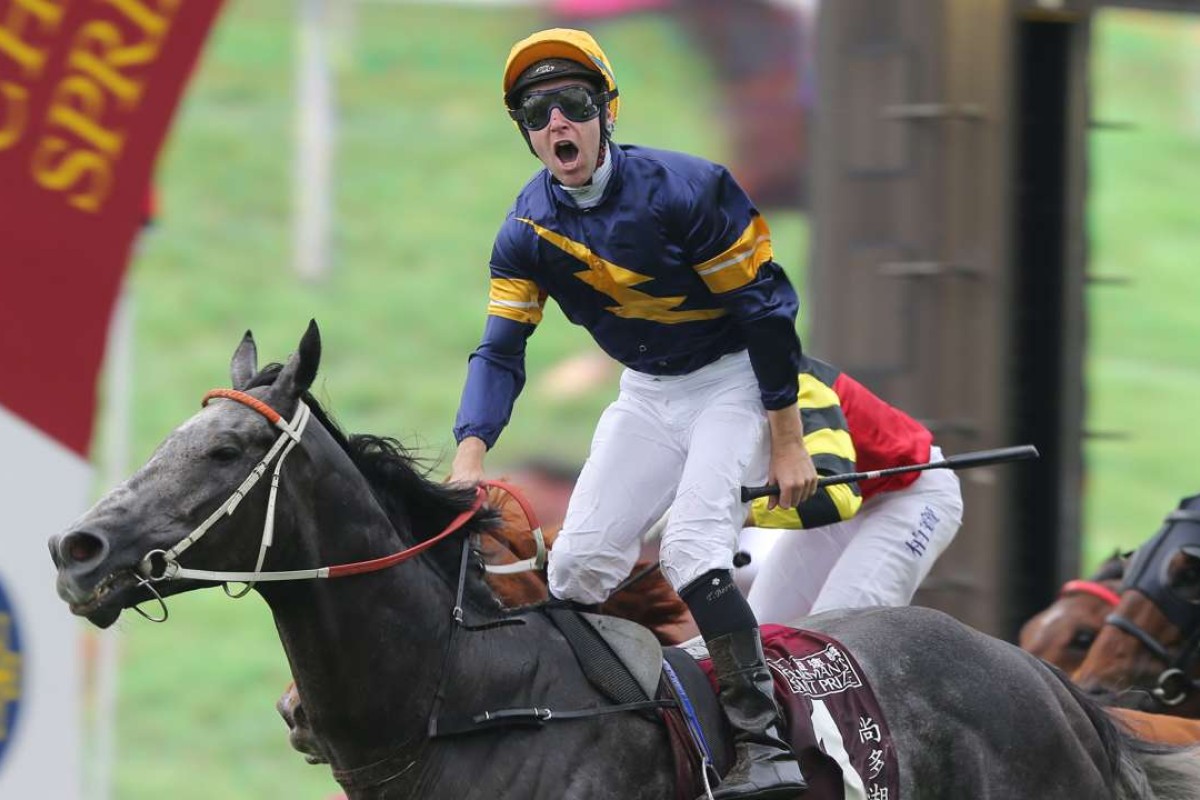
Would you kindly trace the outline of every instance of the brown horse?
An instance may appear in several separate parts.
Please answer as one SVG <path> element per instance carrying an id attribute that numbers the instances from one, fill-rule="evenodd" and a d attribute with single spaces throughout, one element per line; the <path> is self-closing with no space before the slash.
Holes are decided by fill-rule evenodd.
<path id="1" fill-rule="evenodd" d="M 1180 746 L 1190 746 L 1200 742 L 1200 720 L 1115 707 L 1109 709 L 1109 715 L 1133 735 L 1144 740 Z"/>
<path id="2" fill-rule="evenodd" d="M 1122 554 L 1118 552 L 1105 561 L 1089 578 L 1069 581 L 1062 587 L 1054 603 L 1025 623 L 1019 633 L 1019 646 L 1025 650 L 1070 674 L 1080 666 L 1104 623 L 1105 618 L 1118 604 L 1120 586 L 1129 554 Z"/>
<path id="3" fill-rule="evenodd" d="M 1121 584 L 1132 553 L 1117 552 L 1105 561 L 1088 579 L 1067 581 L 1053 604 L 1026 623 L 1021 629 L 1019 641 L 1022 648 L 1071 674 L 1082 665 L 1107 618 L 1121 603 Z M 1165 713 L 1152 713 L 1124 708 L 1110 708 L 1110 715 L 1131 732 L 1143 739 L 1177 745 L 1189 745 L 1200 741 L 1200 721 L 1175 716 Z M 1134 592 L 1134 602 L 1145 597 Z"/>
<path id="4" fill-rule="evenodd" d="M 1121 588 L 1120 601 L 1072 678 L 1087 691 L 1115 693 L 1123 699 L 1121 704 L 1193 718 L 1200 717 L 1200 622 L 1200 495 L 1185 498 L 1178 509 L 1170 514 L 1157 534 L 1137 550 L 1130 562 Z"/>
<path id="5" fill-rule="evenodd" d="M 698 635 L 698 630 L 685 603 L 677 595 L 660 570 L 654 569 L 653 547 L 648 547 L 631 572 L 631 576 L 638 576 L 636 582 L 614 593 L 600 608 L 600 613 L 632 620 L 650 629 L 663 644 L 674 645 Z M 527 517 L 513 496 L 501 490 L 491 489 L 490 504 L 501 512 L 502 523 L 499 528 L 480 537 L 480 550 L 486 563 L 490 565 L 507 564 L 532 557 L 537 549 Z M 509 574 L 488 573 L 487 582 L 500 601 L 510 609 L 541 602 L 547 598 L 548 590 L 544 573 L 538 570 Z M 561 527 L 562 517 L 542 519 L 539 505 L 535 505 L 547 548 L 551 548 Z M 529 478 L 518 475 L 514 486 L 520 491 Z"/>

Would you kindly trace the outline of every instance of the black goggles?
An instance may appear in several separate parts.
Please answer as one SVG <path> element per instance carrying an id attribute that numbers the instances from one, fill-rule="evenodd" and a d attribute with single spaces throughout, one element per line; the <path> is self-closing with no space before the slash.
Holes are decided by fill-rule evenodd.
<path id="1" fill-rule="evenodd" d="M 604 104 L 616 96 L 616 91 L 610 92 L 594 93 L 584 86 L 573 85 L 542 92 L 531 92 L 524 97 L 517 108 L 509 110 L 510 117 L 521 124 L 526 129 L 532 131 L 540 130 L 548 125 L 553 109 L 558 108 L 567 119 L 579 123 L 588 121 L 598 116 Z"/>

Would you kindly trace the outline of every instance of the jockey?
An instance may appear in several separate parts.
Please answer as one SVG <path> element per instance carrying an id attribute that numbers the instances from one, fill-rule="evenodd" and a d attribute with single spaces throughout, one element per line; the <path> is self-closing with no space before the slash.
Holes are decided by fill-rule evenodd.
<path id="1" fill-rule="evenodd" d="M 620 104 L 613 68 L 590 34 L 566 28 L 538 32 L 513 46 L 503 74 L 504 105 L 530 150 L 545 166 L 522 189 L 496 237 L 491 257 L 488 313 L 481 343 L 471 356 L 454 432 L 458 444 L 449 479 L 474 483 L 484 478 L 483 459 L 506 424 L 524 382 L 525 342 L 539 324 L 547 297 L 553 297 L 569 320 L 586 327 L 601 348 L 625 366 L 618 398 L 602 415 L 547 568 L 552 601 L 589 605 L 601 603 L 629 573 L 640 552 L 642 533 L 671 506 L 659 553 L 664 573 L 690 609 L 711 653 L 737 746 L 737 762 L 712 796 L 719 798 L 790 798 L 807 788 L 799 766 L 784 738 L 756 619 L 732 577 L 733 559 L 745 513 L 739 485 L 765 479 L 780 484 L 779 507 L 790 508 L 812 497 L 818 476 L 806 448 L 797 399 L 801 346 L 794 329 L 799 299 L 783 271 L 773 260 L 769 227 L 726 168 L 694 156 L 612 142 Z"/>
<path id="2" fill-rule="evenodd" d="M 823 488 L 797 508 L 769 508 L 765 497 L 753 502 L 746 525 L 759 528 L 806 529 L 804 533 L 778 536 L 765 552 L 749 554 L 759 565 L 748 599 L 758 621 L 788 624 L 804 616 L 834 609 L 907 605 L 941 553 L 950 544 L 961 524 L 963 506 L 959 480 L 951 469 L 905 473 Z M 927 427 L 882 400 L 848 375 L 806 354 L 802 360 L 799 400 L 808 449 L 820 474 L 831 475 L 940 461 L 943 457 Z"/>

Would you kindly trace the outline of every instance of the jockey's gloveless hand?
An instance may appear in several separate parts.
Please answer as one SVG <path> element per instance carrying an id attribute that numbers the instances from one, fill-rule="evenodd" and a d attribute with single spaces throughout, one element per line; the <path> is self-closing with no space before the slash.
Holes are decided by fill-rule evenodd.
<path id="1" fill-rule="evenodd" d="M 769 510 L 777 507 L 794 508 L 812 497 L 817 490 L 818 475 L 804 442 L 804 434 L 798 407 L 793 405 L 786 408 L 767 411 L 771 436 L 771 450 L 768 483 L 779 485 L 779 495 L 770 499 L 768 503 Z"/>
<path id="2" fill-rule="evenodd" d="M 485 479 L 484 460 L 487 450 L 485 442 L 480 438 L 468 436 L 459 443 L 452 465 L 448 482 L 474 486 Z"/>

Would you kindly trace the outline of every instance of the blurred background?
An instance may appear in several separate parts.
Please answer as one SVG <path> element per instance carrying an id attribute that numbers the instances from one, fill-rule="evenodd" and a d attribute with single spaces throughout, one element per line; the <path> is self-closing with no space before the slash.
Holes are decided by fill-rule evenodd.
<path id="1" fill-rule="evenodd" d="M 499 85 L 511 43 L 551 23 L 588 28 L 615 66 L 623 104 L 616 140 L 691 152 L 729 165 L 771 223 L 777 257 L 805 297 L 800 330 L 808 350 L 839 365 L 932 427 L 946 453 L 1032 442 L 1044 452 L 1040 462 L 978 471 L 968 478 L 965 525 L 920 598 L 1001 637 L 1052 598 L 1058 584 L 1147 539 L 1179 500 L 1200 488 L 1191 460 L 1198 444 L 1189 411 L 1200 388 L 1200 211 L 1200 16 L 1200 4 L 895 0 L 554 0 L 550 2 L 416 2 L 404 0 L 228 0 L 215 22 L 156 165 L 152 207 L 131 259 L 111 341 L 92 454 L 99 463 L 94 497 L 142 462 L 209 388 L 228 384 L 228 360 L 245 329 L 254 331 L 262 361 L 285 359 L 311 317 L 320 324 L 325 351 L 315 393 L 348 431 L 395 435 L 445 470 L 466 361 L 483 328 L 490 243 L 518 189 L 539 166 L 502 110 Z M 338 791 L 325 766 L 309 767 L 290 748 L 272 705 L 290 678 L 266 606 L 210 590 L 175 598 L 170 623 L 156 627 L 129 615 L 103 634 L 81 628 L 85 798 L 326 798 Z M 497 473 L 532 458 L 581 465 L 597 414 L 615 394 L 617 372 L 551 304 L 528 353 L 530 382 L 488 465 Z"/>

